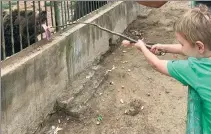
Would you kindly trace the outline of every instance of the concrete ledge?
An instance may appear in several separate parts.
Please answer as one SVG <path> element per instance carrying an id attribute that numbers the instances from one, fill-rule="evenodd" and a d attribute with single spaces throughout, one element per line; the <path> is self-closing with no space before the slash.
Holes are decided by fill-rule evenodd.
<path id="1" fill-rule="evenodd" d="M 63 90 L 72 90 L 68 88 L 71 83 L 71 79 L 73 79 L 76 74 L 82 71 L 87 67 L 98 57 L 106 52 L 109 48 L 109 38 L 114 37 L 107 33 L 91 26 L 81 24 L 75 26 L 61 34 L 55 36 L 52 42 L 41 41 L 39 44 L 34 45 L 2 62 L 1 77 L 2 82 L 1 93 L 2 117 L 2 134 L 29 134 L 34 132 L 38 126 L 53 109 L 56 99 L 59 97 Z M 85 22 L 94 22 L 104 27 L 121 33 L 127 26 L 130 23 L 139 15 L 144 13 L 147 9 L 133 2 L 123 2 L 116 2 L 108 6 L 102 10 L 96 11 L 98 12 Z"/>

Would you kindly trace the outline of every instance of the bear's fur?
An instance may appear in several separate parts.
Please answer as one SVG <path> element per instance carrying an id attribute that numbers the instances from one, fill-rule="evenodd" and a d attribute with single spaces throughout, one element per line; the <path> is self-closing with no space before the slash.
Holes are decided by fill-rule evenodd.
<path id="1" fill-rule="evenodd" d="M 28 25 L 29 39 L 30 45 L 36 42 L 37 38 L 37 34 L 38 35 L 44 31 L 42 27 L 40 27 L 40 24 L 42 24 L 46 22 L 47 17 L 47 13 L 46 11 L 42 11 L 39 13 L 37 13 L 37 14 L 32 11 L 20 11 L 20 19 L 18 16 L 18 10 L 13 10 L 12 13 L 13 34 L 14 40 L 14 53 L 16 53 L 20 51 L 21 50 L 20 43 L 20 34 L 21 32 L 22 40 L 22 47 L 23 49 L 27 47 L 28 46 L 27 31 L 27 17 L 28 19 Z M 12 46 L 11 35 L 12 37 L 11 31 L 10 14 L 7 14 L 5 11 L 3 14 L 4 36 L 5 42 L 5 49 L 6 57 L 11 56 L 12 54 Z M 1 59 L 3 59 L 3 47 L 1 44 Z M 35 26 L 36 28 L 36 35 L 35 32 Z M 25 14 L 26 12 L 27 16 L 26 18 Z M 36 19 L 36 25 L 35 22 L 35 17 Z"/>

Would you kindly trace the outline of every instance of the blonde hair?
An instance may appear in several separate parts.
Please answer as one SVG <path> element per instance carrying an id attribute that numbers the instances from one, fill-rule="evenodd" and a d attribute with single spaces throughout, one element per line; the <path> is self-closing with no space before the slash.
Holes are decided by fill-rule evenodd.
<path id="1" fill-rule="evenodd" d="M 184 34 L 187 40 L 190 41 L 191 41 L 192 45 L 194 45 L 196 41 L 200 41 L 207 45 L 208 49 L 211 50 L 211 12 L 210 12 L 208 7 L 204 5 L 199 5 L 199 6 L 189 10 L 188 12 L 184 14 L 184 16 L 180 18 L 176 24 L 174 25 L 174 29 L 176 32 Z"/>

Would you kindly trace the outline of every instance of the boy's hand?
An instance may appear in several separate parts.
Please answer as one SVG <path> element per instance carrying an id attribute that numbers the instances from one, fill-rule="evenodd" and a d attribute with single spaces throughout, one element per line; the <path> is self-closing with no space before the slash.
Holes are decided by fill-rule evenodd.
<path id="1" fill-rule="evenodd" d="M 136 42 L 134 46 L 138 47 L 136 48 L 141 48 L 142 46 L 146 46 L 146 43 L 142 40 L 138 40 L 137 44 Z"/>
<path id="2" fill-rule="evenodd" d="M 122 45 L 126 47 L 130 46 L 134 46 L 139 47 L 143 45 L 145 45 L 145 44 L 142 40 L 138 40 L 138 42 L 136 43 L 129 43 L 131 42 L 127 40 L 123 40 L 122 43 Z"/>
<path id="3" fill-rule="evenodd" d="M 155 46 L 154 44 L 150 50 L 151 52 L 157 55 L 160 55 L 161 51 L 159 50 L 162 50 L 162 45 L 160 44 L 155 44 Z"/>
<path id="4" fill-rule="evenodd" d="M 134 46 L 134 43 L 129 43 L 131 42 L 127 40 L 123 40 L 121 44 L 126 47 L 133 46 Z"/>
<path id="5" fill-rule="evenodd" d="M 164 60 L 160 60 L 156 57 L 158 56 L 156 56 L 149 51 L 145 45 L 147 45 L 143 42 L 145 41 L 139 40 L 138 41 L 138 42 L 134 44 L 132 43 L 129 42 L 131 41 L 124 40 L 123 42 L 122 40 L 122 45 L 127 46 L 135 46 L 138 50 L 142 51 L 144 55 L 150 64 L 158 71 L 164 74 L 169 76 L 168 70 L 167 67 L 167 62 L 169 61 Z M 159 49 L 159 45 L 155 46 L 154 45 L 154 49 Z M 152 49 L 153 51 L 153 48 Z"/>
<path id="6" fill-rule="evenodd" d="M 131 46 L 135 46 L 138 50 L 142 51 L 141 48 L 142 50 L 142 46 L 146 47 L 144 42 L 142 40 L 138 40 L 138 42 L 136 43 L 129 43 L 131 42 L 127 40 L 123 40 L 122 43 L 122 45 L 126 47 Z"/>

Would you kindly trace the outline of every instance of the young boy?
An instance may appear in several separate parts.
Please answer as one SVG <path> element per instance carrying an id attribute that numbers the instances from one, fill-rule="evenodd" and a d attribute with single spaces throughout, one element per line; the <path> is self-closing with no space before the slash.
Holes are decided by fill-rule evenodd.
<path id="1" fill-rule="evenodd" d="M 207 134 L 211 134 L 211 13 L 209 12 L 207 7 L 201 5 L 198 7 L 194 8 L 189 11 L 178 21 L 174 27 L 176 34 L 177 41 L 181 44 L 171 45 L 165 45 L 159 44 L 155 45 L 149 50 L 146 48 L 145 43 L 141 40 L 137 41 L 139 42 L 131 45 L 129 41 L 125 40 L 122 43 L 122 45 L 127 46 L 134 46 L 138 49 L 143 53 L 145 57 L 154 68 L 156 70 L 168 76 L 170 76 L 176 79 L 188 87 L 190 91 L 193 91 L 197 93 L 200 99 L 199 100 L 195 100 L 197 104 L 201 104 L 200 115 L 201 121 L 200 125 L 202 130 L 196 130 L 199 132 L 194 132 L 194 134 L 198 134 L 200 133 Z M 157 54 L 160 50 L 170 53 L 182 54 L 188 56 L 188 60 L 177 60 L 173 61 L 163 60 L 158 59 L 154 54 Z M 188 130 L 187 133 L 193 133 L 192 130 Z M 189 121 L 188 124 L 192 124 Z"/>

